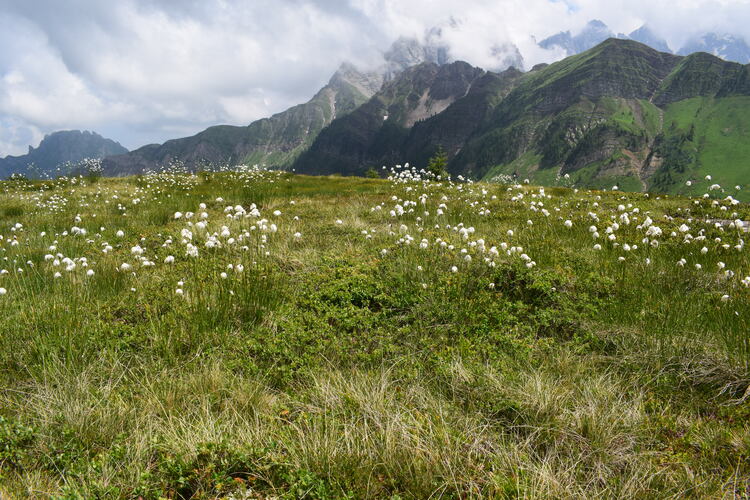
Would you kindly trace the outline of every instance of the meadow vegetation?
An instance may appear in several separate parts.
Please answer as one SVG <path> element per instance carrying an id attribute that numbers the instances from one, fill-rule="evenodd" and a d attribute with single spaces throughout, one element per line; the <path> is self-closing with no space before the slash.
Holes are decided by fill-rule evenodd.
<path id="1" fill-rule="evenodd" d="M 708 194 L 695 198 L 631 193 L 438 180 L 433 174 L 404 167 L 385 172 L 389 179 L 302 176 L 243 167 L 221 172 L 167 172 L 120 179 L 72 177 L 46 181 L 11 181 L 0 184 L 0 494 L 15 498 L 570 498 L 732 498 L 750 495 L 750 260 L 744 248 L 750 209 L 701 178 L 690 183 Z"/>

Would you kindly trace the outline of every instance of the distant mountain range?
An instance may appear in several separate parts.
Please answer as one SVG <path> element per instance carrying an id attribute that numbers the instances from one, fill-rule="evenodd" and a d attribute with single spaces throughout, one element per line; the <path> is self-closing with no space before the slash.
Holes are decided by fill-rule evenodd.
<path id="1" fill-rule="evenodd" d="M 5 178 L 15 173 L 30 177 L 42 177 L 49 176 L 53 177 L 65 172 L 60 172 L 57 168 L 68 162 L 75 163 L 87 158 L 103 158 L 107 156 L 127 153 L 128 150 L 115 141 L 103 137 L 96 133 L 87 131 L 69 130 L 71 131 L 59 131 L 45 136 L 37 148 L 30 146 L 27 155 L 0 157 L 0 178 Z"/>
<path id="2" fill-rule="evenodd" d="M 568 183 L 583 187 L 602 188 L 616 185 L 622 189 L 687 193 L 702 188 L 684 182 L 711 174 L 715 182 L 732 187 L 750 177 L 750 68 L 701 51 L 685 57 L 656 49 L 631 39 L 635 37 L 661 47 L 663 42 L 645 27 L 626 36 L 608 38 L 594 47 L 550 65 L 540 64 L 526 73 L 512 66 L 496 73 L 454 60 L 436 32 L 427 35 L 425 44 L 407 38 L 396 40 L 381 67 L 367 73 L 344 63 L 321 90 L 308 102 L 243 127 L 217 125 L 194 136 L 143 147 L 129 153 L 117 143 L 88 132 L 53 133 L 27 155 L 0 160 L 0 174 L 7 175 L 34 162 L 35 168 L 50 172 L 61 162 L 104 156 L 105 175 L 131 175 L 179 163 L 195 171 L 208 164 L 232 163 L 263 164 L 309 174 L 363 175 L 368 169 L 408 162 L 422 167 L 440 147 L 448 153 L 450 173 L 476 179 L 511 181 L 527 178 L 542 185 Z M 572 51 L 582 50 L 608 30 L 603 23 L 594 22 L 580 34 L 555 36 L 541 43 Z M 702 37 L 705 46 L 718 41 Z"/>
<path id="3" fill-rule="evenodd" d="M 361 175 L 370 168 L 407 162 L 423 166 L 440 146 L 448 153 L 450 173 L 476 179 L 511 181 L 526 178 L 541 184 L 573 183 L 582 187 L 612 187 L 640 191 L 687 192 L 686 180 L 710 174 L 722 185 L 745 184 L 750 172 L 750 68 L 706 53 L 695 53 L 686 57 L 659 51 L 633 40 L 611 37 L 592 48 L 550 65 L 538 65 L 526 73 L 512 67 L 500 72 L 487 71 L 450 58 L 450 54 L 438 46 L 428 47 L 403 38 L 395 44 L 384 67 L 370 73 L 363 72 L 344 64 L 311 101 L 245 127 L 213 127 L 192 137 L 149 146 L 103 160 L 106 175 L 130 175 L 178 161 L 196 170 L 203 162 L 262 163 L 307 174 Z M 597 22 L 587 34 L 554 39 L 578 51 L 597 37 L 605 27 Z M 660 44 L 645 27 L 628 35 Z"/>
<path id="4" fill-rule="evenodd" d="M 616 34 L 610 30 L 606 24 L 598 20 L 591 20 L 577 35 L 572 35 L 570 31 L 560 32 L 539 42 L 539 46 L 546 49 L 561 49 L 566 56 L 578 54 L 590 49 L 609 38 L 615 38 L 628 39 L 640 42 L 662 52 L 675 53 L 681 55 L 687 55 L 697 52 L 706 52 L 726 60 L 745 64 L 750 63 L 750 47 L 742 37 L 730 34 L 704 33 L 689 39 L 686 44 L 676 51 L 672 50 L 664 39 L 655 34 L 649 27 L 645 25 L 627 35 L 622 33 Z"/>

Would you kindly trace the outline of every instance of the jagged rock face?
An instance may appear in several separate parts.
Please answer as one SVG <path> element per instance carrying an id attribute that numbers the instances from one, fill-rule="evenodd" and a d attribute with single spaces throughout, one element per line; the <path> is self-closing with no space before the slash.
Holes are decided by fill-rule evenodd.
<path id="1" fill-rule="evenodd" d="M 447 47 L 440 42 L 440 30 L 428 32 L 427 43 L 423 44 L 415 38 L 399 37 L 384 54 L 385 66 L 381 70 L 385 81 L 393 80 L 400 73 L 409 68 L 426 62 L 441 65 L 450 63 L 450 58 Z"/>
<path id="2" fill-rule="evenodd" d="M 0 160 L 0 176 L 6 177 L 14 173 L 22 174 L 31 177 L 38 177 L 48 175 L 56 175 L 63 172 L 58 172 L 57 167 L 69 162 L 74 163 L 87 158 L 102 158 L 106 156 L 127 153 L 127 149 L 111 139 L 107 139 L 94 132 L 73 130 L 55 132 L 46 136 L 37 148 L 29 147 L 28 155 L 16 156 L 9 156 Z"/>
<path id="3" fill-rule="evenodd" d="M 630 33 L 627 38 L 644 44 L 656 50 L 663 52 L 672 53 L 672 51 L 665 40 L 656 35 L 648 26 L 644 25 Z"/>
<path id="4" fill-rule="evenodd" d="M 742 64 L 746 64 L 750 62 L 750 47 L 744 39 L 738 36 L 727 34 L 720 35 L 715 33 L 708 33 L 692 39 L 677 52 L 681 55 L 687 55 L 697 52 L 705 52 L 729 61 L 734 61 Z"/>
<path id="5" fill-rule="evenodd" d="M 467 95 L 475 81 L 483 75 L 484 71 L 461 61 L 442 66 L 432 63 L 424 63 L 408 69 L 400 74 L 364 105 L 350 114 L 335 121 L 321 133 L 311 146 L 294 164 L 295 171 L 302 173 L 333 173 L 356 174 L 362 173 L 368 168 L 401 161 L 399 157 L 410 129 L 418 123 L 444 112 L 451 104 Z"/>
<path id="6" fill-rule="evenodd" d="M 592 19 L 580 33 L 574 36 L 568 31 L 562 32 L 542 40 L 539 44 L 542 48 L 551 49 L 557 47 L 563 50 L 566 55 L 572 55 L 580 53 L 592 48 L 605 40 L 609 38 L 614 37 L 614 33 L 601 21 Z"/>

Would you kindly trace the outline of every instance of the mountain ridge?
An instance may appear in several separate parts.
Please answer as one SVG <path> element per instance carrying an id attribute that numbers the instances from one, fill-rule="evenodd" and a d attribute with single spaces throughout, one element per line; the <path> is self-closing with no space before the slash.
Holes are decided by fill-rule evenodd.
<path id="1" fill-rule="evenodd" d="M 87 158 L 103 158 L 110 155 L 128 153 L 127 149 L 114 140 L 105 138 L 95 132 L 75 130 L 64 130 L 47 134 L 36 148 L 30 145 L 27 154 L 15 156 L 9 155 L 0 159 L 0 177 L 5 178 L 13 174 L 18 174 L 30 177 L 52 176 L 68 172 L 57 172 L 57 168 L 66 163 L 75 163 Z"/>
<path id="2" fill-rule="evenodd" d="M 359 134 L 368 128 L 351 117 L 369 113 L 374 118 L 383 107 L 368 111 L 364 106 L 345 119 L 333 121 L 294 164 L 296 172 L 362 174 L 367 168 L 406 162 L 423 165 L 440 145 L 449 155 L 449 172 L 477 179 L 529 176 L 539 183 L 553 184 L 568 174 L 583 186 L 602 187 L 609 182 L 622 184 L 633 190 L 679 190 L 679 180 L 710 167 L 702 162 L 703 154 L 713 155 L 720 141 L 687 137 L 688 130 L 703 130 L 698 122 L 674 123 L 671 117 L 695 99 L 707 99 L 702 110 L 709 114 L 713 102 L 750 97 L 750 68 L 701 52 L 685 57 L 657 51 L 636 41 L 611 38 L 588 51 L 526 73 L 510 71 L 501 74 L 486 72 L 477 77 L 464 95 L 456 98 L 442 111 L 418 121 L 411 127 L 389 127 L 372 119 L 367 142 L 346 141 L 349 134 Z M 737 140 L 750 140 L 750 118 L 737 121 Z M 735 158 L 726 164 L 741 173 L 748 169 Z M 378 102 L 383 96 L 377 93 L 368 103 Z M 738 176 L 720 174 L 730 180 Z M 410 72 L 400 77 L 409 80 Z"/>

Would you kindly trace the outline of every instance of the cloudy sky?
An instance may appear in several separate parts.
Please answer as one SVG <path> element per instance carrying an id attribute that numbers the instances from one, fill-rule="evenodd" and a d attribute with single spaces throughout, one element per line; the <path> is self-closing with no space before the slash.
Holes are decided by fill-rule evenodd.
<path id="1" fill-rule="evenodd" d="M 518 45 L 528 67 L 538 62 L 550 62 L 561 55 L 539 49 L 534 42 L 562 30 L 578 31 L 589 19 L 602 19 L 613 31 L 628 33 L 646 22 L 676 49 L 695 31 L 733 32 L 750 40 L 750 0 L 275 0 L 0 0 L 0 156 L 25 153 L 29 144 L 36 146 L 46 133 L 66 129 L 91 129 L 118 141 L 129 149 L 195 133 L 215 123 L 245 124 L 309 99 L 328 79 L 342 61 L 348 60 L 363 67 L 376 65 L 392 41 L 399 36 L 422 36 L 427 28 L 455 20 L 458 26 L 445 36 L 454 57 L 481 66 L 488 64 L 488 48 L 508 41 Z"/>

